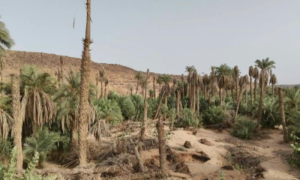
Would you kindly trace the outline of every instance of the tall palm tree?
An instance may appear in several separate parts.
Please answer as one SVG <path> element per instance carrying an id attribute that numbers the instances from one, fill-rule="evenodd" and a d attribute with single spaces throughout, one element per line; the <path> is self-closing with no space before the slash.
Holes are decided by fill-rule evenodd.
<path id="1" fill-rule="evenodd" d="M 214 91 L 215 77 L 215 71 L 216 67 L 212 66 L 211 68 L 210 81 L 210 86 L 211 84 L 210 91 L 210 98 L 214 97 Z"/>
<path id="2" fill-rule="evenodd" d="M 11 78 L 12 90 L 12 94 L 13 120 L 13 125 L 12 132 L 14 139 L 14 145 L 17 149 L 17 154 L 16 163 L 17 169 L 20 173 L 22 171 L 23 163 L 22 143 L 22 127 L 25 116 L 25 109 L 27 101 L 28 96 L 27 94 L 27 90 L 25 90 L 25 93 L 21 103 L 20 102 L 20 88 L 19 77 L 15 75 L 12 75 Z M 8 117 L 7 115 L 2 117 L 3 120 L 3 117 Z"/>
<path id="3" fill-rule="evenodd" d="M 57 116 L 60 121 L 62 130 L 64 133 L 66 128 L 71 131 L 71 147 L 76 147 L 77 143 L 77 139 L 76 139 L 78 132 L 79 115 L 80 93 L 80 86 L 81 82 L 80 73 L 74 73 L 73 71 L 69 71 L 67 76 L 66 77 L 66 84 L 63 84 L 55 96 L 53 100 L 57 102 L 58 109 L 58 113 Z M 88 99 L 88 121 L 90 125 L 93 120 L 94 122 L 94 115 L 95 113 L 93 107 L 92 101 L 95 97 L 95 88 L 91 85 L 90 84 Z"/>
<path id="4" fill-rule="evenodd" d="M 39 71 L 35 66 L 25 65 L 21 70 L 20 79 L 21 77 L 21 93 L 24 94 L 25 90 L 28 90 L 28 95 L 26 105 L 25 120 L 25 125 L 29 126 L 24 128 L 25 132 L 23 133 L 26 135 L 30 135 L 29 128 L 31 128 L 33 133 L 35 133 L 38 127 L 42 127 L 46 123 L 51 123 L 54 119 L 55 114 L 56 116 L 56 111 L 55 104 L 50 96 L 56 92 L 56 86 L 55 81 L 50 75 L 50 74 Z"/>
<path id="5" fill-rule="evenodd" d="M 87 140 L 86 142 L 88 127 L 87 121 L 88 101 L 89 82 L 90 72 L 90 46 L 91 42 L 90 35 L 91 10 L 91 0 L 87 0 L 86 7 L 87 11 L 86 22 L 86 30 L 85 34 L 84 45 L 82 54 L 81 67 L 81 77 L 80 98 L 79 119 L 79 138 L 78 136 L 79 144 L 79 165 L 84 167 L 87 163 Z"/>
<path id="6" fill-rule="evenodd" d="M 240 104 L 242 100 L 242 98 L 243 90 L 247 87 L 245 87 L 247 83 L 249 80 L 247 75 L 243 76 L 239 79 L 239 84 L 240 88 L 239 95 L 237 101 L 237 105 L 235 113 L 234 120 L 236 120 Z"/>
<path id="7" fill-rule="evenodd" d="M 99 74 L 99 78 L 101 85 L 101 93 L 100 97 L 103 98 L 104 97 L 103 84 L 105 83 L 105 79 L 106 75 L 105 77 L 105 71 L 103 67 L 101 65 L 100 67 Z"/>
<path id="8" fill-rule="evenodd" d="M 238 92 L 239 80 L 239 76 L 240 72 L 238 66 L 235 66 L 233 70 L 234 71 L 234 75 L 236 82 L 235 81 L 236 89 L 236 101 L 238 101 L 238 96 L 239 96 Z"/>
<path id="9" fill-rule="evenodd" d="M 146 132 L 147 128 L 147 123 L 148 123 L 147 121 L 148 117 L 147 115 L 148 111 L 147 94 L 148 81 L 149 77 L 149 69 L 147 69 L 147 71 L 145 79 L 143 83 L 144 89 L 144 108 L 143 121 L 143 125 L 141 129 L 141 140 L 144 141 L 145 139 Z"/>
<path id="10" fill-rule="evenodd" d="M 248 72 L 250 80 L 250 93 L 251 103 L 253 103 L 253 99 L 252 86 L 252 78 L 254 73 L 254 69 L 253 66 L 250 66 L 249 68 L 249 72 Z"/>
<path id="11" fill-rule="evenodd" d="M 230 82 L 230 78 L 233 74 L 232 70 L 227 64 L 224 64 L 220 65 L 221 66 L 215 68 L 215 74 L 217 78 L 218 81 L 219 91 L 220 102 L 222 103 L 223 102 L 222 93 L 222 89 L 224 89 Z"/>
<path id="12" fill-rule="evenodd" d="M 142 71 L 138 71 L 135 76 L 134 78 L 135 78 L 137 82 L 136 87 L 136 93 L 135 93 L 136 95 L 138 91 L 138 87 L 141 85 L 142 79 L 143 81 L 144 76 Z"/>
<path id="13" fill-rule="evenodd" d="M 8 30 L 5 26 L 5 25 L 1 20 L 0 23 L 0 58 L 2 54 L 6 49 L 10 49 L 14 44 L 14 43 L 13 39 L 10 36 L 10 34 Z M 1 15 L 0 17 L 1 19 Z"/>
<path id="14" fill-rule="evenodd" d="M 196 114 L 199 115 L 200 111 L 200 90 L 202 86 L 203 88 L 203 81 L 201 76 L 199 75 L 198 74 L 196 85 Z"/>
<path id="15" fill-rule="evenodd" d="M 156 98 L 156 78 L 154 74 L 153 77 L 153 97 Z"/>
<path id="16" fill-rule="evenodd" d="M 272 84 L 272 95 L 274 98 L 274 88 L 276 83 L 277 85 L 277 78 L 275 74 L 271 74 L 273 75 L 270 77 L 270 84 Z"/>
<path id="17" fill-rule="evenodd" d="M 255 67 L 253 71 L 254 85 L 254 100 L 256 100 L 257 96 L 257 81 L 259 78 L 259 74 L 260 76 L 258 67 Z"/>
<path id="18" fill-rule="evenodd" d="M 165 105 L 167 105 L 167 101 L 168 97 L 170 94 L 170 84 L 168 84 L 172 81 L 172 77 L 170 75 L 164 74 L 162 76 L 161 74 L 158 78 L 159 80 L 160 78 L 163 84 L 164 84 L 163 89 L 162 91 L 165 92 L 164 96 L 165 100 L 164 98 L 165 102 Z"/>
<path id="19" fill-rule="evenodd" d="M 187 80 L 188 84 L 187 96 L 190 96 L 191 90 L 191 82 L 190 84 L 192 74 L 195 69 L 195 67 L 193 66 L 186 66 L 186 72 L 188 72 L 188 76 Z"/>
<path id="20" fill-rule="evenodd" d="M 104 80 L 105 90 L 104 88 L 104 93 L 103 97 L 106 97 L 107 91 L 107 87 L 109 83 L 109 81 L 107 77 L 105 77 Z"/>
<path id="21" fill-rule="evenodd" d="M 272 68 L 275 68 L 275 62 L 271 60 L 268 59 L 270 58 L 265 58 L 267 59 L 257 60 L 255 62 L 255 66 L 261 69 L 260 78 L 260 85 L 261 89 L 260 94 L 259 108 L 258 115 L 258 120 L 257 118 L 258 125 L 260 124 L 262 113 L 262 108 L 264 95 L 265 87 L 265 83 L 268 78 L 269 73 L 273 72 L 272 71 Z"/>
<path id="22" fill-rule="evenodd" d="M 208 97 L 207 92 L 208 87 L 210 83 L 210 79 L 211 80 L 207 74 L 206 73 L 203 77 L 202 82 L 203 80 L 204 90 L 204 97 L 207 98 Z"/>

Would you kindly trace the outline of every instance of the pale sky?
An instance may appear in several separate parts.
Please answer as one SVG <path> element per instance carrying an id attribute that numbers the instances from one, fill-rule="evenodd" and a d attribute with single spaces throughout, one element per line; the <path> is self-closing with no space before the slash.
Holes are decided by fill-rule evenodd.
<path id="1" fill-rule="evenodd" d="M 203 72 L 208 73 L 211 66 L 218 66 L 225 63 L 232 67 L 238 65 L 241 70 L 242 74 L 246 74 L 250 65 L 254 65 L 254 60 L 268 57 L 276 62 L 276 67 L 273 71 L 277 76 L 279 84 L 300 84 L 300 0 L 104 0 L 92 0 L 92 38 L 94 42 L 91 46 L 92 61 L 113 64 L 119 64 L 144 71 L 148 68 L 153 72 L 175 74 L 185 73 L 185 66 L 194 65 L 200 74 Z M 16 43 L 12 50 L 52 53 L 74 57 L 81 57 L 82 47 L 82 40 L 85 28 L 85 9 L 84 0 L 0 0 L 0 14 Z M 75 30 L 72 26 L 74 16 L 76 20 Z"/>

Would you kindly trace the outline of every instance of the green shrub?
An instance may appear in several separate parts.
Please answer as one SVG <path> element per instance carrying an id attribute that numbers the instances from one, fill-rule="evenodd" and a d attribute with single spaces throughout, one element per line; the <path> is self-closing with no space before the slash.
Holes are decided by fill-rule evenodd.
<path id="1" fill-rule="evenodd" d="M 143 116 L 144 100 L 142 96 L 138 95 L 132 95 L 131 98 L 133 103 L 135 107 L 135 111 L 134 120 L 140 120 L 144 117 Z"/>
<path id="2" fill-rule="evenodd" d="M 186 96 L 181 99 L 182 107 L 185 108 L 189 108 L 189 98 L 190 97 Z"/>
<path id="3" fill-rule="evenodd" d="M 107 99 L 118 102 L 120 97 L 118 93 L 115 91 L 109 91 L 108 96 L 107 94 Z"/>
<path id="4" fill-rule="evenodd" d="M 293 149 L 293 151 L 290 161 L 290 163 L 294 164 L 299 167 L 300 167 L 300 142 L 299 144 L 300 138 L 294 134 L 293 135 L 292 133 L 291 138 L 293 141 L 293 143 L 291 145 Z"/>
<path id="5" fill-rule="evenodd" d="M 165 118 L 167 118 L 168 112 L 168 106 L 164 104 L 162 104 L 161 109 L 161 115 Z"/>
<path id="6" fill-rule="evenodd" d="M 128 96 L 124 96 L 126 97 L 121 97 L 119 101 L 119 103 L 124 119 L 129 120 L 127 119 L 132 119 L 134 116 L 136 112 L 135 109 L 134 103 L 133 103 L 131 98 Z"/>
<path id="7" fill-rule="evenodd" d="M 46 160 L 48 154 L 52 152 L 53 150 L 57 149 L 57 143 L 61 141 L 61 139 L 60 134 L 56 132 L 52 132 L 45 128 L 44 130 L 40 129 L 34 134 L 30 137 L 27 137 L 25 141 L 23 154 L 24 153 L 26 157 L 26 161 L 29 162 L 34 156 L 35 152 L 39 152 L 39 165 Z"/>
<path id="8" fill-rule="evenodd" d="M 0 140 L 0 159 L 7 159 L 5 158 L 9 157 L 10 154 L 13 147 L 13 145 L 11 141 L 9 140 Z"/>
<path id="9" fill-rule="evenodd" d="M 202 120 L 204 125 L 211 125 L 216 124 L 223 123 L 226 117 L 225 113 L 224 112 L 221 108 L 222 107 L 216 106 L 212 106 L 207 109 L 207 110 L 203 112 L 202 116 Z"/>
<path id="10" fill-rule="evenodd" d="M 123 120 L 121 109 L 116 101 L 108 99 L 98 99 L 98 100 L 94 102 L 94 105 L 96 113 L 96 120 L 101 120 L 103 119 L 110 123 L 114 125 L 115 124 Z"/>
<path id="11" fill-rule="evenodd" d="M 168 103 L 168 108 L 173 109 L 171 108 L 176 108 L 176 97 L 172 96 L 169 96 L 168 98 L 167 105 Z"/>
<path id="12" fill-rule="evenodd" d="M 245 116 L 238 116 L 235 122 L 234 126 L 232 130 L 232 134 L 236 137 L 243 139 L 250 139 L 252 136 L 256 127 L 257 127 L 257 123 L 255 122 L 251 119 Z"/>
<path id="13" fill-rule="evenodd" d="M 274 98 L 270 98 L 268 97 L 264 99 L 263 104 L 262 114 L 261 121 L 261 126 L 264 128 L 273 128 L 276 126 L 281 124 L 280 112 L 279 109 L 278 104 L 278 100 Z"/>
<path id="14" fill-rule="evenodd" d="M 180 111 L 180 117 L 179 119 L 175 124 L 176 127 L 191 127 L 189 126 L 195 127 L 199 127 L 200 125 L 200 118 L 198 117 L 197 116 L 191 109 L 185 108 Z"/>
<path id="15" fill-rule="evenodd" d="M 148 114 L 147 112 L 148 118 L 154 118 L 155 115 L 157 110 L 158 104 L 158 102 L 159 104 L 158 99 L 154 99 L 150 98 L 147 100 L 148 104 Z"/>

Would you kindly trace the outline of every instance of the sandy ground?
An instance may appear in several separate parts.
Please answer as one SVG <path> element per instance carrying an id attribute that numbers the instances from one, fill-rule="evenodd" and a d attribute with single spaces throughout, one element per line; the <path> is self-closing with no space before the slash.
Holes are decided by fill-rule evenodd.
<path id="1" fill-rule="evenodd" d="M 183 152 L 190 154 L 199 152 L 203 152 L 211 158 L 207 162 L 196 161 L 191 158 L 189 160 L 187 157 L 185 163 L 188 167 L 191 175 L 191 179 L 195 179 L 199 180 L 208 179 L 219 180 L 221 171 L 225 173 L 226 180 L 234 180 L 249 179 L 242 170 L 227 170 L 220 168 L 223 166 L 228 164 L 226 157 L 228 154 L 226 147 L 242 148 L 255 157 L 260 157 L 262 167 L 266 170 L 263 174 L 265 179 L 270 180 L 290 180 L 299 179 L 300 175 L 300 171 L 292 166 L 283 158 L 281 156 L 279 152 L 291 153 L 291 145 L 282 143 L 282 135 L 280 130 L 268 130 L 267 133 L 269 137 L 263 140 L 254 140 L 244 141 L 233 137 L 227 132 L 219 132 L 211 130 L 201 129 L 197 130 L 197 134 L 195 135 L 190 131 L 179 129 L 175 131 L 174 130 L 166 144 L 174 149 L 183 148 L 183 145 L 187 140 L 191 142 L 192 147 Z M 140 152 L 144 161 L 151 158 L 158 156 L 158 149 Z M 207 145 L 199 143 L 199 139 L 205 139 L 211 144 Z"/>

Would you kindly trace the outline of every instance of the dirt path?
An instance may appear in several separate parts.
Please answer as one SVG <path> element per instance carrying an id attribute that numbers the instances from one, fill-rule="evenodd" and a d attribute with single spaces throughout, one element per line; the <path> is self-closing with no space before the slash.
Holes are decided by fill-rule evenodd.
<path id="1" fill-rule="evenodd" d="M 282 135 L 279 130 L 269 130 L 265 133 L 270 137 L 263 140 L 258 140 L 244 141 L 233 137 L 227 132 L 220 133 L 211 130 L 199 129 L 195 135 L 188 131 L 182 130 L 177 130 L 173 132 L 172 138 L 166 142 L 170 147 L 177 148 L 182 148 L 185 141 L 190 141 L 192 146 L 187 152 L 192 153 L 201 151 L 207 154 L 210 158 L 210 160 L 205 162 L 186 162 L 189 168 L 193 180 L 194 179 L 201 179 L 206 178 L 220 180 L 220 172 L 224 172 L 226 176 L 226 180 L 231 179 L 239 180 L 246 179 L 246 175 L 236 170 L 223 170 L 221 167 L 227 164 L 226 157 L 228 150 L 224 147 L 229 146 L 236 148 L 241 148 L 255 157 L 259 157 L 262 167 L 266 170 L 263 174 L 265 179 L 272 180 L 290 180 L 299 179 L 300 175 L 300 171 L 292 166 L 282 157 L 284 154 L 288 154 L 292 152 L 290 145 L 282 143 Z M 205 139 L 210 143 L 207 145 L 199 142 L 200 139 Z"/>

